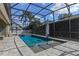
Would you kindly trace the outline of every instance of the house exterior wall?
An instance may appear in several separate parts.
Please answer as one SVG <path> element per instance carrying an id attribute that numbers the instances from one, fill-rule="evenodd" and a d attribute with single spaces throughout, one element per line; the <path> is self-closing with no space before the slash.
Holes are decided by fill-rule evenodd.
<path id="1" fill-rule="evenodd" d="M 8 6 L 6 6 L 6 8 L 5 7 L 5 4 L 1 3 L 0 4 L 0 26 L 1 24 L 0 30 L 2 27 L 2 30 L 0 31 L 0 35 L 6 36 L 10 36 L 11 31 L 10 30 L 10 19 L 8 13 L 6 12 L 11 10 L 7 9 L 6 9 Z"/>

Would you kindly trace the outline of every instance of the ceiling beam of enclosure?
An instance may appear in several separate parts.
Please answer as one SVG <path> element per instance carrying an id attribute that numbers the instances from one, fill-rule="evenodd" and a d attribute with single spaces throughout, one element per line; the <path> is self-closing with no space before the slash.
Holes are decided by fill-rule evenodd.
<path id="1" fill-rule="evenodd" d="M 28 8 L 30 7 L 31 3 L 29 3 L 29 4 L 25 11 L 27 12 Z M 26 17 L 25 16 L 25 21 L 23 21 L 23 26 L 26 21 Z M 32 13 L 33 13 L 33 12 L 32 11 Z M 35 14 L 35 13 L 34 12 L 34 14 Z"/>
<path id="2" fill-rule="evenodd" d="M 50 4 L 43 8 L 34 15 L 34 16 L 38 15 L 38 14 L 49 6 L 53 4 L 51 2 Z"/>
<path id="3" fill-rule="evenodd" d="M 12 6 L 10 7 L 12 8 L 19 4 L 20 3 L 17 3 Z"/>
<path id="4" fill-rule="evenodd" d="M 53 11 L 52 13 L 52 11 L 46 15 L 44 16 L 46 16 L 53 13 L 54 12 L 55 12 L 64 8 L 67 8 L 65 7 L 67 6 L 63 7 Z M 74 4 L 70 4 L 69 6 L 76 4 L 78 3 L 72 3 Z"/>
<path id="5" fill-rule="evenodd" d="M 27 11 L 27 8 L 28 9 L 31 4 L 39 8 L 43 8 L 41 10 L 36 13 L 32 12 L 30 13 L 36 14 L 33 16 L 39 15 L 43 16 L 40 18 L 42 18 L 46 15 L 39 14 L 41 11 L 45 9 L 46 10 L 50 10 L 48 11 L 54 12 L 51 10 L 46 8 L 51 5 L 53 4 L 51 3 L 45 7 L 43 7 L 36 5 L 32 3 L 29 3 L 29 5 L 26 9 L 26 10 L 18 9 L 19 8 L 14 8 L 15 6 L 19 4 L 19 3 L 15 4 L 10 8 L 17 10 L 15 13 L 14 13 L 10 15 L 18 16 L 20 15 L 14 15 L 20 11 Z"/>
<path id="6" fill-rule="evenodd" d="M 15 8 L 11 8 L 19 11 L 16 12 L 22 11 L 26 11 L 21 9 Z M 39 15 L 43 17 L 44 16 L 46 15 L 38 14 Z M 32 12 L 30 13 L 37 14 L 33 12 Z M 11 14 L 14 15 L 16 14 Z M 18 14 L 17 16 L 19 16 Z"/>
<path id="7" fill-rule="evenodd" d="M 18 9 L 19 8 L 14 8 L 15 6 L 19 4 L 20 3 L 17 3 L 12 6 L 11 7 L 12 9 L 19 10 L 19 11 L 17 11 L 13 14 L 11 15 L 18 16 L 20 15 L 16 15 L 14 14 L 20 11 L 28 11 L 27 10 L 28 9 L 31 4 L 40 8 L 43 8 L 38 12 L 36 13 L 32 12 L 30 13 L 36 14 L 33 16 L 39 15 L 44 16 L 42 18 L 48 15 L 53 13 L 54 12 L 62 9 L 66 7 L 66 6 L 62 8 L 58 9 L 54 11 L 53 11 L 49 9 L 46 8 L 52 4 L 54 3 L 51 3 L 45 7 L 42 7 L 33 3 L 29 3 L 29 5 L 26 9 L 26 10 Z M 51 12 L 45 15 L 39 14 L 42 10 L 44 10 L 45 9 L 51 11 Z M 77 3 L 72 3 L 74 4 L 68 5 L 70 6 L 75 4 Z"/>
<path id="8" fill-rule="evenodd" d="M 31 4 L 40 8 L 44 8 L 45 7 L 42 7 L 33 3 L 31 3 Z M 50 12 L 54 12 L 52 10 L 45 8 L 47 10 L 52 11 Z M 53 4 L 53 3 L 52 2 L 52 4 Z"/>

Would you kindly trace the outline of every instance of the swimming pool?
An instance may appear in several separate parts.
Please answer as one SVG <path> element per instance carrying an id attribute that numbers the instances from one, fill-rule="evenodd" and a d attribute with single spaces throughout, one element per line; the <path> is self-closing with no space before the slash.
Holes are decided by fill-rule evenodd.
<path id="1" fill-rule="evenodd" d="M 29 46 L 33 46 L 40 43 L 48 42 L 48 40 L 51 40 L 43 37 L 33 36 L 31 36 L 21 35 L 20 37 L 25 43 L 26 44 Z"/>

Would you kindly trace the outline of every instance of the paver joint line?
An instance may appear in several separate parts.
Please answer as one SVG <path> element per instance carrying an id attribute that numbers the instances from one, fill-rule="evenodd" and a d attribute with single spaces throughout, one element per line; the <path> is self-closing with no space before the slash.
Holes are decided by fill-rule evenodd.
<path id="1" fill-rule="evenodd" d="M 73 50 L 78 51 L 79 51 L 79 50 L 74 49 L 66 46 L 60 45 L 62 46 Z"/>
<path id="2" fill-rule="evenodd" d="M 57 46 L 60 46 L 60 48 L 57 48 L 57 47 L 52 47 L 50 44 L 46 44 L 49 45 L 52 48 L 62 52 L 62 53 L 59 54 L 54 53 L 56 56 L 58 55 L 58 56 L 66 56 L 66 55 L 73 56 L 74 55 L 74 56 L 79 56 L 79 53 L 78 54 L 79 50 L 74 48 L 75 44 L 77 45 L 77 43 L 74 42 L 71 42 L 73 44 L 73 47 L 68 46 L 61 44 Z M 21 48 L 21 47 L 26 47 L 26 46 L 18 46 L 17 41 L 16 41 L 16 37 L 13 38 L 14 45 L 17 47 L 9 48 L 10 49 L 2 50 L 2 51 L 0 51 L 0 52 L 6 52 L 6 51 L 12 50 L 12 49 L 17 49 L 20 55 L 23 56 L 23 54 L 19 48 Z M 38 46 L 43 49 L 49 51 L 40 45 Z M 67 44 L 70 43 L 69 41 L 64 44 Z M 66 48 L 65 50 L 64 49 L 62 50 L 62 49 L 60 49 L 60 48 Z M 50 53 L 49 55 L 51 55 Z M 5 43 L 6 41 L 4 42 Z M 69 49 L 69 52 L 68 49 Z M 77 47 L 77 46 L 76 47 Z M 67 49 L 67 50 L 66 49 Z M 53 54 L 53 53 L 52 54 Z"/>
<path id="3" fill-rule="evenodd" d="M 15 36 L 14 38 L 14 42 L 17 49 L 21 56 L 23 56 L 23 55 L 17 46 L 15 39 Z"/>
<path id="4" fill-rule="evenodd" d="M 63 55 L 70 54 L 76 56 L 76 55 L 71 53 L 78 51 L 79 51 L 79 50 L 73 49 L 72 48 L 61 45 L 59 46 L 62 46 L 73 50 L 75 51 L 68 51 L 70 52 L 62 51 L 65 53 L 63 53 L 59 56 L 65 56 Z M 61 51 L 63 50 L 59 50 L 61 49 L 53 48 Z M 78 53 L 77 55 L 79 55 Z"/>

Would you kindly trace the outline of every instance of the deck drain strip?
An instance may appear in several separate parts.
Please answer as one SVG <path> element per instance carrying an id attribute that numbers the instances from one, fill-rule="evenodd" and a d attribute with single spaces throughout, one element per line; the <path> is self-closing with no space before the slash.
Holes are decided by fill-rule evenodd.
<path id="1" fill-rule="evenodd" d="M 15 38 L 14 36 L 14 42 L 17 49 L 21 56 L 23 56 L 23 55 L 19 49 L 16 43 Z"/>

